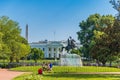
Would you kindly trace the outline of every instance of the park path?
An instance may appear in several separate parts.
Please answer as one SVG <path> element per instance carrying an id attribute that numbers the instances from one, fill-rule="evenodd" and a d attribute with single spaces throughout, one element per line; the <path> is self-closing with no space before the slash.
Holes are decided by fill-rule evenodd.
<path id="1" fill-rule="evenodd" d="M 0 69 L 0 80 L 11 80 L 16 77 L 22 74 L 27 73 L 25 72 L 21 72 L 15 71 L 11 71 L 7 69 Z"/>

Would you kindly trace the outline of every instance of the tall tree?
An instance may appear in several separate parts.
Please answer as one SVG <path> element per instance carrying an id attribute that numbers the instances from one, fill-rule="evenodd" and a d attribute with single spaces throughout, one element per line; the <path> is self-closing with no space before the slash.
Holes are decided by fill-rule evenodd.
<path id="1" fill-rule="evenodd" d="M 10 62 L 13 62 L 15 59 L 18 63 L 20 58 L 22 56 L 24 56 L 30 52 L 30 47 L 28 43 L 20 34 L 21 34 L 21 30 L 17 22 L 14 21 L 5 16 L 1 16 L 3 17 L 0 17 L 0 33 L 2 34 L 1 41 L 2 45 L 3 43 L 1 54 L 5 54 L 8 55 L 8 56 L 10 60 Z"/>
<path id="2" fill-rule="evenodd" d="M 112 63 L 112 61 L 117 60 L 120 55 L 120 31 L 119 33 L 120 29 L 120 21 L 116 20 L 115 21 L 113 26 L 109 26 L 103 29 L 104 34 L 103 32 L 102 36 L 101 34 L 99 38 L 97 36 L 95 39 L 95 44 L 92 49 L 91 52 L 93 58 L 101 62 L 102 62 L 103 65 L 105 65 L 108 60 L 110 63 L 110 67 Z M 97 52 L 96 50 L 97 48 Z"/>
<path id="3" fill-rule="evenodd" d="M 94 36 L 94 31 L 96 30 L 97 31 L 101 31 L 104 27 L 111 26 L 112 26 L 114 21 L 114 17 L 110 15 L 105 15 L 107 16 L 104 15 L 102 16 L 98 14 L 93 14 L 95 15 L 90 15 L 87 19 L 87 20 L 80 22 L 79 28 L 80 26 L 80 31 L 77 32 L 78 36 L 78 40 L 80 40 L 80 42 L 83 46 L 82 50 L 83 56 L 83 57 L 87 57 L 85 58 L 90 59 L 91 57 L 90 52 L 91 48 L 94 44 L 94 38 L 93 40 Z"/>

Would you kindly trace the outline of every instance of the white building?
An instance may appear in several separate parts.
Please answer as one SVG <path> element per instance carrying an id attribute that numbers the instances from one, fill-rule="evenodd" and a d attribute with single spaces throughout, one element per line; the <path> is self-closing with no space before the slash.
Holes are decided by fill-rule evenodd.
<path id="1" fill-rule="evenodd" d="M 44 40 L 46 41 L 42 41 L 30 43 L 30 46 L 33 48 L 39 48 L 44 51 L 44 58 L 60 58 L 60 54 L 63 53 L 61 51 L 62 47 L 66 45 L 66 42 L 58 41 L 50 41 Z"/>
<path id="2" fill-rule="evenodd" d="M 67 41 L 50 41 L 44 40 L 46 41 L 42 41 L 30 43 L 30 46 L 33 48 L 39 48 L 44 51 L 44 58 L 60 58 L 60 56 L 61 54 L 67 52 L 65 51 L 61 52 L 63 45 L 64 47 L 67 46 Z M 79 47 L 80 46 L 77 42 L 77 46 Z"/>

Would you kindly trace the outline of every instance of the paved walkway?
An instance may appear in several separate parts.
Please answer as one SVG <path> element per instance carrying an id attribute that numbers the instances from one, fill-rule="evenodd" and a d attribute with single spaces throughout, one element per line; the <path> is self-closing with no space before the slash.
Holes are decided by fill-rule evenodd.
<path id="1" fill-rule="evenodd" d="M 0 69 L 0 80 L 12 80 L 13 78 L 25 73 L 26 72 L 20 72 L 14 71 L 10 71 L 7 69 Z"/>

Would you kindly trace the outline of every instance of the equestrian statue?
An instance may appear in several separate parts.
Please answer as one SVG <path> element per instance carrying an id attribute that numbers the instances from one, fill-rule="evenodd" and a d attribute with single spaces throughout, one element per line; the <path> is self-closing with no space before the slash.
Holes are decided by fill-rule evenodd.
<path id="1" fill-rule="evenodd" d="M 66 51 L 67 49 L 67 54 L 72 48 L 73 50 L 76 46 L 75 45 L 75 40 L 71 38 L 73 37 L 70 36 L 67 41 L 67 45 L 68 46 L 64 47 L 62 47 L 62 52 L 64 48 L 65 48 Z"/>

